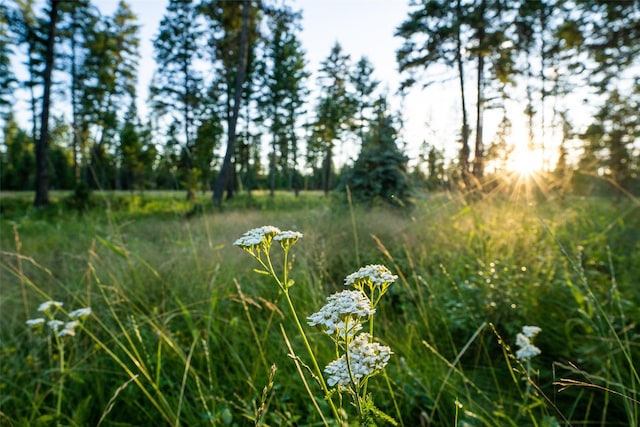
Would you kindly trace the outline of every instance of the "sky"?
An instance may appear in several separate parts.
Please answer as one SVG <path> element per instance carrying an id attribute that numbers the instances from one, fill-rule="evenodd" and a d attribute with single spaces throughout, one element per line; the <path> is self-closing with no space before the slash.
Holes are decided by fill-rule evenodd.
<path id="1" fill-rule="evenodd" d="M 458 123 L 454 120 L 455 96 L 449 97 L 450 101 L 425 102 L 426 93 L 416 89 L 401 103 L 399 97 L 394 96 L 399 86 L 401 78 L 397 70 L 395 51 L 402 45 L 402 40 L 393 36 L 395 30 L 408 16 L 410 0 L 288 0 L 291 9 L 302 11 L 301 31 L 299 35 L 308 61 L 308 71 L 312 72 L 311 83 L 315 81 L 316 73 L 321 63 L 329 54 L 336 41 L 341 44 L 345 53 L 349 54 L 354 65 L 363 55 L 374 65 L 374 77 L 392 97 L 390 104 L 395 109 L 401 112 L 405 121 L 402 135 L 407 144 L 408 156 L 415 158 L 422 140 L 429 136 L 429 130 L 425 129 L 425 121 L 437 119 L 439 123 L 438 129 L 440 133 L 457 132 Z M 141 59 L 138 87 L 139 109 L 142 115 L 147 114 L 146 102 L 149 84 L 154 69 L 152 41 L 158 33 L 158 26 L 168 4 L 168 0 L 127 0 L 139 20 L 141 43 L 140 47 Z M 111 15 L 116 9 L 119 0 L 96 0 L 96 4 L 103 14 Z M 345 156 L 353 156 L 358 153 L 347 149 Z M 456 147 L 448 147 L 455 152 Z"/>

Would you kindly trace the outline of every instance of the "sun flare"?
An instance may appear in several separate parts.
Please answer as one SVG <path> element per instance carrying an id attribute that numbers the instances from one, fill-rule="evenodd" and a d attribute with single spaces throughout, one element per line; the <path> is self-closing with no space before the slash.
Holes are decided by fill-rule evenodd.
<path id="1" fill-rule="evenodd" d="M 541 171 L 543 163 L 542 153 L 536 150 L 523 149 L 514 151 L 512 154 L 507 167 L 510 171 L 522 176 L 531 176 Z"/>

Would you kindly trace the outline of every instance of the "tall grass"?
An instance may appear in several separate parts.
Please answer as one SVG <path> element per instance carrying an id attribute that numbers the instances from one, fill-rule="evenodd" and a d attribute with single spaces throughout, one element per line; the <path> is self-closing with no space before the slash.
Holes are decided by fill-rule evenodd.
<path id="1" fill-rule="evenodd" d="M 445 195 L 424 197 L 408 214 L 382 209 L 349 208 L 341 202 L 306 193 L 300 201 L 281 193 L 272 201 L 263 195 L 239 199 L 223 212 L 210 212 L 205 198 L 201 214 L 181 196 L 99 195 L 93 209 L 78 215 L 64 207 L 64 194 L 54 209 L 46 212 L 30 210 L 17 199 L 4 197 L 0 240 L 2 255 L 0 310 L 3 320 L 0 336 L 0 425 L 229 425 L 319 425 L 323 421 L 298 376 L 293 351 L 304 364 L 305 345 L 294 329 L 281 292 L 268 277 L 255 274 L 246 254 L 231 245 L 246 230 L 267 224 L 301 231 L 306 235 L 291 252 L 292 295 L 302 316 L 310 315 L 323 305 L 327 295 L 343 288 L 343 278 L 365 264 L 385 264 L 399 277 L 376 312 L 376 329 L 395 353 L 384 374 L 369 385 L 381 410 L 394 416 L 401 425 L 466 426 L 640 425 L 639 337 L 640 305 L 640 207 L 636 201 L 618 202 L 592 198 L 526 204 L 496 197 L 471 203 Z M 61 300 L 66 307 L 91 306 L 93 313 L 74 338 L 65 341 L 65 369 L 59 369 L 61 354 L 50 346 L 48 334 L 35 335 L 25 324 L 44 300 Z M 535 341 L 542 354 L 524 365 L 515 356 L 515 337 L 525 324 L 542 328 Z M 334 350 L 318 330 L 307 328 L 309 343 L 322 366 L 334 359 Z M 318 394 L 317 404 L 325 418 L 332 419 L 330 405 Z"/>

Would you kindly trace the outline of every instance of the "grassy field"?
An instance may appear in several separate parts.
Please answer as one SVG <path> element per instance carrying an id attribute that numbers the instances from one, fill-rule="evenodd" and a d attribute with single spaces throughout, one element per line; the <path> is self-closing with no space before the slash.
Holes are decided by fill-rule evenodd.
<path id="1" fill-rule="evenodd" d="M 337 197 L 326 199 L 319 194 L 304 193 L 298 198 L 281 192 L 271 201 L 266 194 L 242 195 L 215 212 L 206 194 L 195 203 L 185 201 L 183 193 L 94 194 L 86 212 L 72 210 L 68 194 L 52 194 L 53 208 L 34 211 L 30 195 L 0 193 L 1 219 L 0 330 L 0 426 L 150 426 L 339 425 L 321 388 L 310 373 L 310 358 L 282 292 L 271 277 L 253 271 L 259 264 L 232 243 L 246 231 L 266 224 L 305 233 L 289 254 L 290 277 L 296 283 L 288 289 L 311 349 L 322 368 L 335 358 L 335 349 L 322 331 L 303 322 L 321 308 L 330 294 L 344 289 L 344 278 L 366 264 L 383 264 L 399 277 L 380 301 L 375 314 L 376 337 L 394 352 L 383 373 L 370 378 L 367 390 L 377 408 L 402 426 L 640 426 L 640 204 L 637 200 L 614 201 L 594 198 L 567 198 L 529 203 L 496 197 L 470 202 L 454 195 L 423 195 L 410 212 L 350 207 Z M 26 320 L 44 316 L 37 308 L 49 299 L 65 304 L 48 315 L 66 322 L 74 309 L 91 307 L 91 315 L 81 320 L 73 336 L 60 336 L 25 324 Z M 516 337 L 525 325 L 542 328 L 533 343 L 542 353 L 524 362 L 516 357 Z M 330 395 L 344 423 L 359 425 L 348 393 Z M 283 273 L 281 250 L 273 249 L 274 269 Z M 393 424 L 379 417 L 370 423 Z M 310 397 L 299 370 L 316 401 Z"/>

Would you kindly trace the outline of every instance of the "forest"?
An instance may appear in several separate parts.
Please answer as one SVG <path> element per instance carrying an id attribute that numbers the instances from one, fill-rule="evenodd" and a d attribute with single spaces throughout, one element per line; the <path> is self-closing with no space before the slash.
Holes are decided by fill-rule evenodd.
<path id="1" fill-rule="evenodd" d="M 349 186 L 357 197 L 391 202 L 410 198 L 411 189 L 478 191 L 489 192 L 510 186 L 507 171 L 515 169 L 514 146 L 524 144 L 531 155 L 542 152 L 546 160 L 536 170 L 545 188 L 586 194 L 639 193 L 640 76 L 640 12 L 636 1 L 416 1 L 394 35 L 404 41 L 396 53 L 397 65 L 403 76 L 401 87 L 383 90 L 384 82 L 377 81 L 372 63 L 365 57 L 354 59 L 337 42 L 317 70 L 309 70 L 300 41 L 301 13 L 280 1 L 170 1 L 153 42 L 156 67 L 149 90 L 149 118 L 138 115 L 136 88 L 140 55 L 139 19 L 124 0 L 112 16 L 104 16 L 90 0 L 40 2 L 16 0 L 0 5 L 0 106 L 2 133 L 0 189 L 5 190 L 36 190 L 35 205 L 48 205 L 48 189 L 87 190 L 182 190 L 191 199 L 197 191 L 211 192 L 217 204 L 243 190 L 333 190 Z M 450 79 L 459 109 L 459 130 L 440 145 L 425 135 L 418 157 L 408 158 L 402 134 L 403 114 L 390 108 L 388 97 Z M 508 102 L 518 93 L 524 94 L 527 141 L 513 141 L 513 111 Z M 28 128 L 21 128 L 14 109 L 16 88 L 29 97 Z M 341 145 L 355 146 L 359 157 L 338 163 L 334 158 Z M 486 113 L 501 116 L 496 134 L 486 135 L 483 126 Z M 573 124 L 575 110 L 594 112 L 578 129 Z M 591 109 L 562 101 L 579 92 Z M 311 91 L 311 71 L 317 73 L 316 90 Z M 453 148 L 454 156 L 446 156 L 442 144 Z"/>

